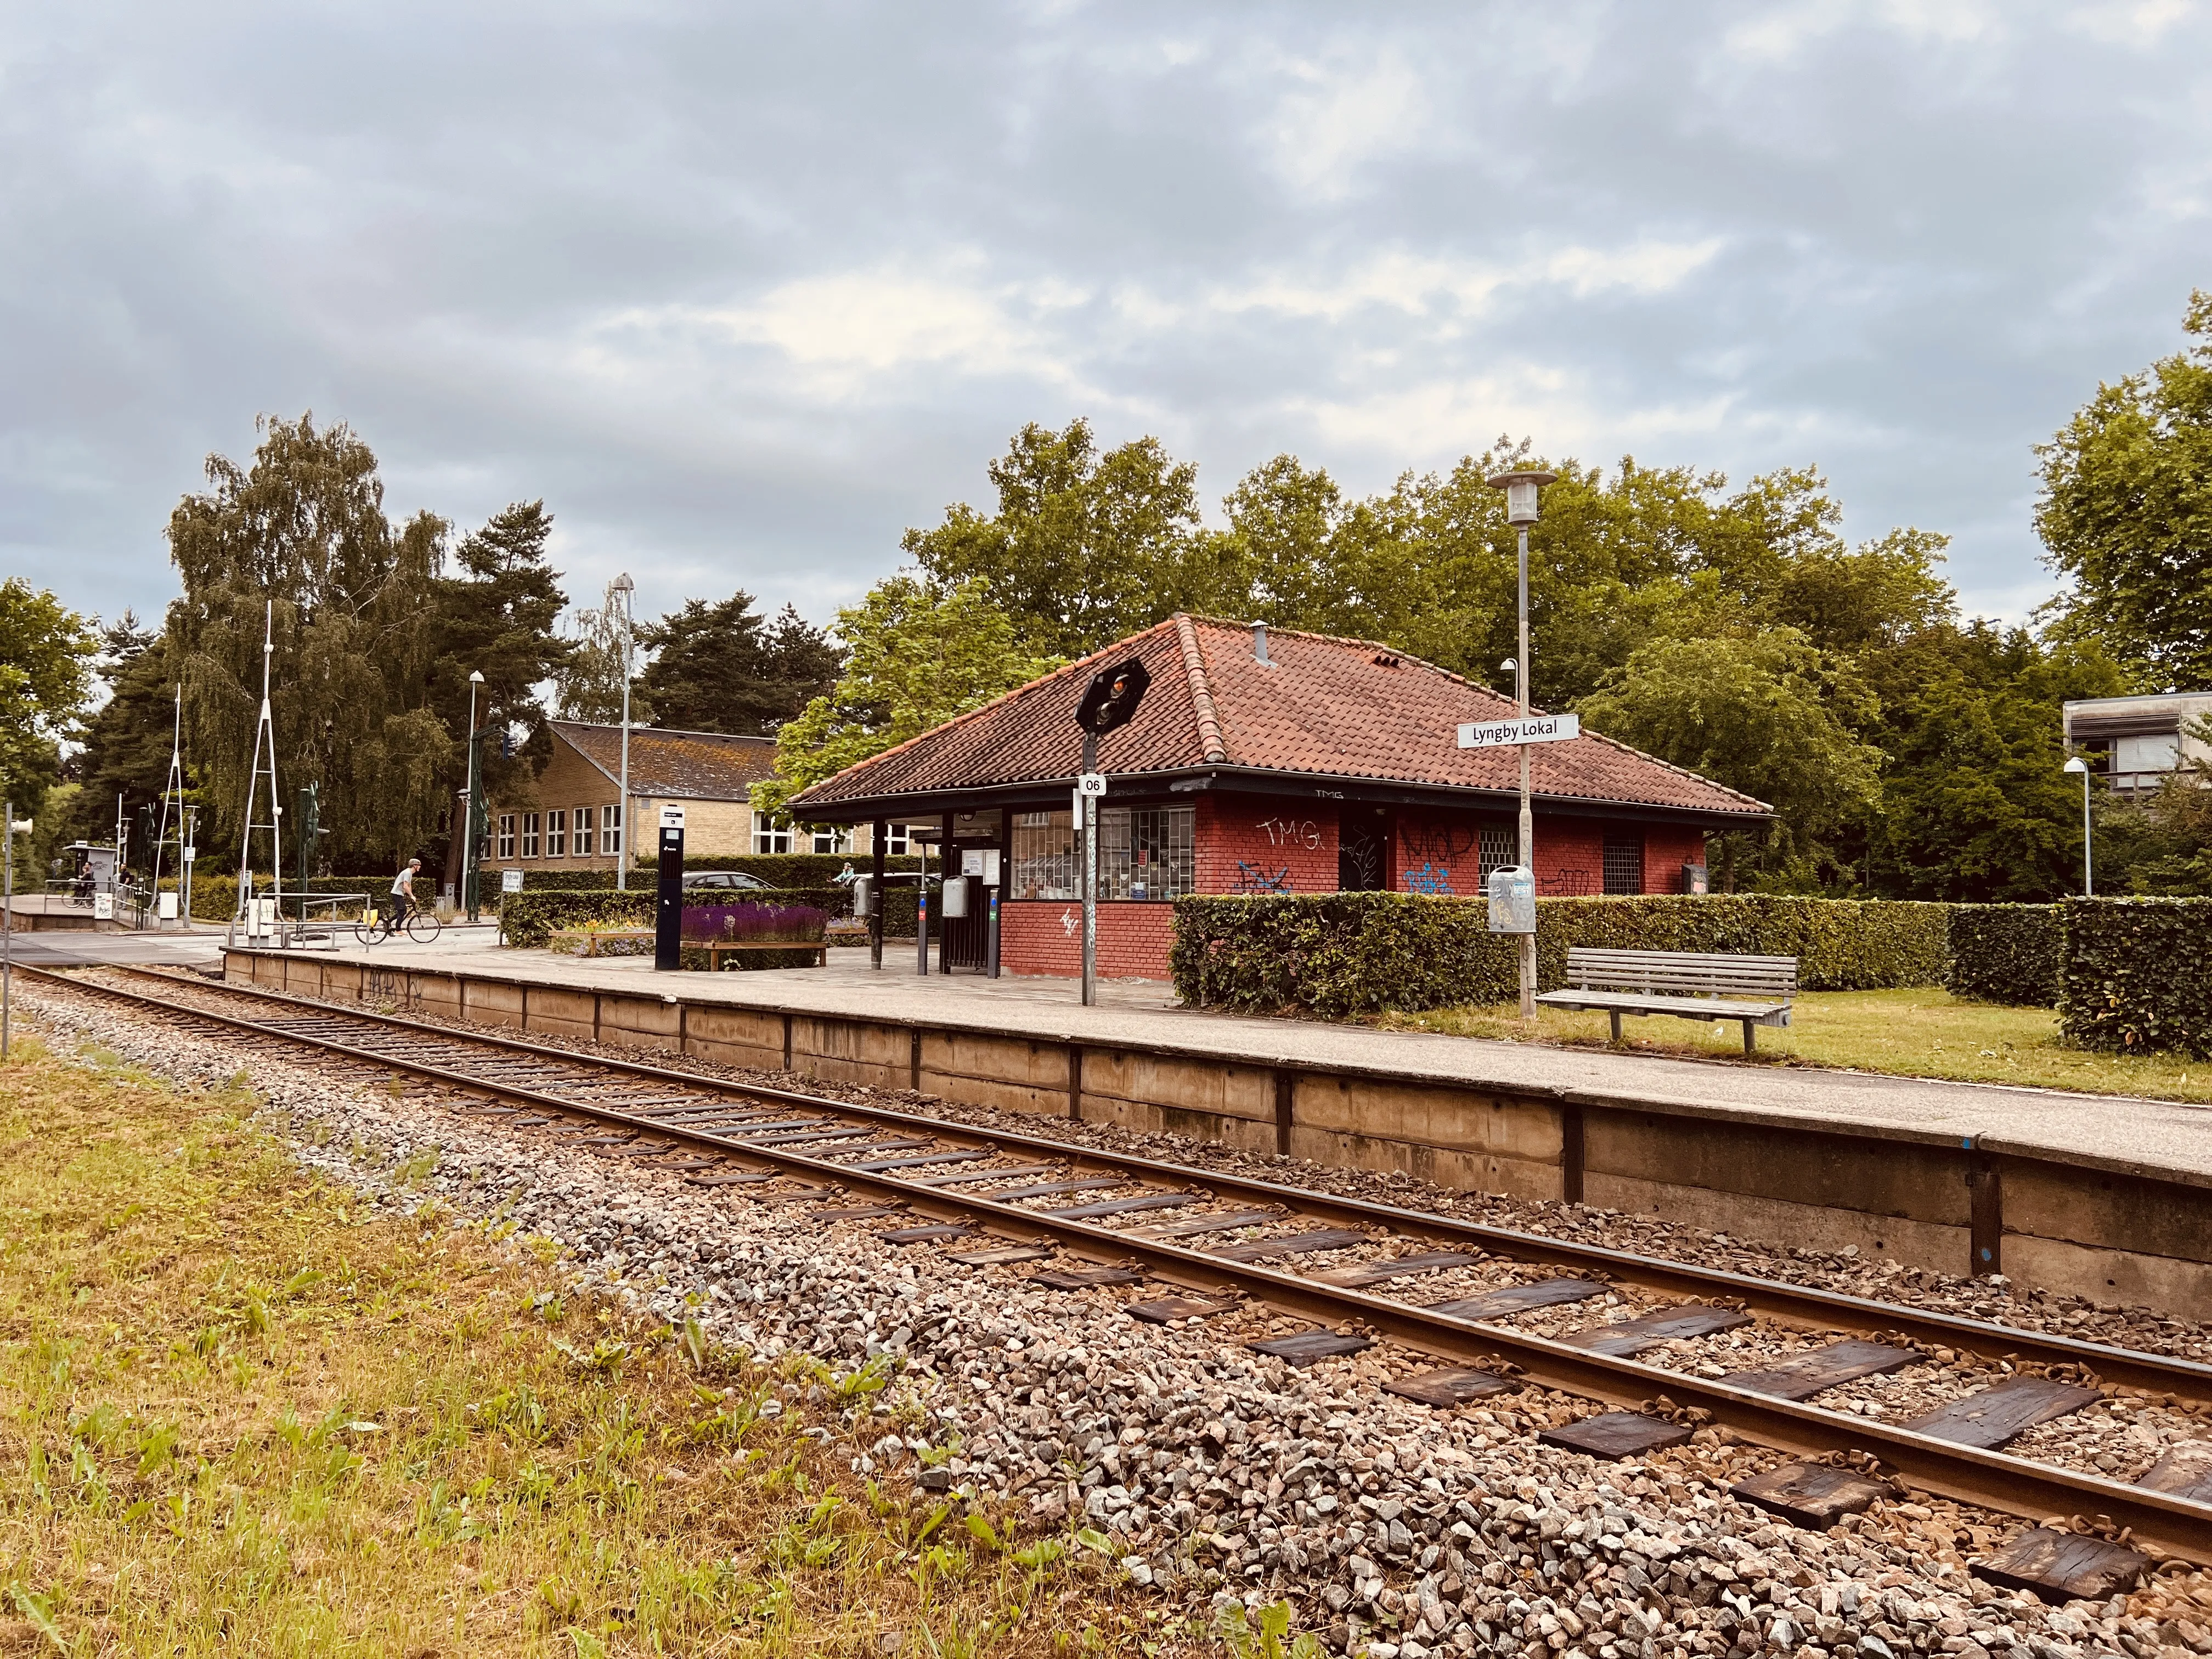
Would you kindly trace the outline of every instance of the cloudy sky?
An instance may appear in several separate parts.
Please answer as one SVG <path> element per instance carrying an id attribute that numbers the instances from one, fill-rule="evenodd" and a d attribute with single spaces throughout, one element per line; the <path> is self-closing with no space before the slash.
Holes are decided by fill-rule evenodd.
<path id="1" fill-rule="evenodd" d="M 380 455 L 394 515 L 427 506 L 465 526 L 513 499 L 546 498 L 574 597 L 631 568 L 644 613 L 739 586 L 819 618 L 896 564 L 900 530 L 988 493 L 982 465 L 1022 422 L 1087 416 L 1107 442 L 1152 432 L 1199 467 L 1210 502 L 1251 466 L 1289 449 L 1362 493 L 1513 434 L 1553 455 L 1753 471 L 1812 462 L 1832 478 L 1856 538 L 1907 522 L 1954 534 L 1953 577 L 1975 608 L 2019 616 L 2049 590 L 2031 530 L 2032 451 L 2095 386 L 2178 348 L 2187 293 L 2212 283 L 2212 8 L 2185 0 L 1376 6 L 436 4 L 267 6 L 81 3 L 0 7 L 0 574 L 24 573 L 88 611 L 155 611 L 175 591 L 160 532 L 210 449 L 245 455 L 261 411 L 349 421 Z"/>

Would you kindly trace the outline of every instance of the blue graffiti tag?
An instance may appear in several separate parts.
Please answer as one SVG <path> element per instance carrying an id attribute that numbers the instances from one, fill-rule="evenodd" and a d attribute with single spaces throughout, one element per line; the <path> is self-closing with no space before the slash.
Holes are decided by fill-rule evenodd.
<path id="1" fill-rule="evenodd" d="M 1403 890 L 1435 895 L 1452 895 L 1455 893 L 1448 868 L 1425 863 L 1418 870 L 1408 869 L 1402 872 Z"/>
<path id="2" fill-rule="evenodd" d="M 1261 893 L 1289 894 L 1294 890 L 1287 865 L 1271 874 L 1260 866 L 1238 860 L 1237 879 L 1232 890 L 1238 893 Z"/>

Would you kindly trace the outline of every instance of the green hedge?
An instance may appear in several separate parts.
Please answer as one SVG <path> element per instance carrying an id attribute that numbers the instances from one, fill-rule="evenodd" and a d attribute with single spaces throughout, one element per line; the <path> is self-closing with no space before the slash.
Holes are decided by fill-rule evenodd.
<path id="1" fill-rule="evenodd" d="M 1951 907 L 1948 927 L 1948 949 L 1943 982 L 1948 990 L 1960 998 L 2001 1005 L 2051 1007 L 2060 1000 L 2061 922 L 2057 908 L 2051 905 L 2002 904 L 1962 904 Z"/>
<path id="2" fill-rule="evenodd" d="M 653 926 L 656 891 L 648 886 L 617 892 L 609 890 L 547 890 L 490 896 L 498 907 L 501 944 L 520 948 L 544 949 L 553 932 L 591 923 L 640 927 Z M 725 889 L 686 890 L 686 908 L 726 905 L 737 902 L 799 903 L 838 917 L 849 912 L 850 895 L 846 888 L 816 888 L 734 890 Z"/>
<path id="3" fill-rule="evenodd" d="M 1259 1012 L 1301 1010 L 1333 1018 L 1368 1012 L 1505 1002 L 1518 995 L 1516 940 L 1488 932 L 1484 900 L 1390 893 L 1340 893 L 1287 897 L 1188 896 L 1176 902 L 1170 973 L 1185 1003 Z M 1947 950 L 1944 904 L 1849 901 L 1759 895 L 1547 899 L 1537 902 L 1539 989 L 1562 986 L 1570 945 L 1798 957 L 1801 986 L 1807 990 L 1866 989 L 1940 983 Z"/>
<path id="4" fill-rule="evenodd" d="M 866 873 L 872 866 L 869 854 L 687 854 L 684 862 L 686 872 L 732 870 L 756 875 L 779 889 L 818 888 L 830 885 L 848 864 L 858 872 Z M 568 868 L 552 864 L 525 869 L 524 890 L 613 890 L 614 872 L 611 869 Z M 632 870 L 629 887 L 634 890 L 641 883 L 649 890 L 657 878 L 657 858 L 646 857 Z M 919 860 L 910 856 L 886 858 L 886 871 L 911 872 L 919 867 Z M 501 860 L 489 860 L 483 868 L 488 892 L 496 890 Z"/>
<path id="5" fill-rule="evenodd" d="M 2085 1048 L 2129 1052 L 2176 1049 L 2199 1059 L 2212 1058 L 2212 899 L 2073 899 L 2063 902 L 2060 1023 L 2065 1038 Z"/>

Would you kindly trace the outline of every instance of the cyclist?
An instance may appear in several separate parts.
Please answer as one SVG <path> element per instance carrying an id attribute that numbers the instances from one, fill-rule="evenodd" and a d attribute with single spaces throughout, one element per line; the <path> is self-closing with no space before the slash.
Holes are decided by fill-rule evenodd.
<path id="1" fill-rule="evenodd" d="M 404 927 L 412 905 L 412 883 L 422 863 L 419 858 L 410 858 L 404 867 L 397 874 L 390 890 L 392 912 L 388 924 L 390 932 L 396 935 Z"/>

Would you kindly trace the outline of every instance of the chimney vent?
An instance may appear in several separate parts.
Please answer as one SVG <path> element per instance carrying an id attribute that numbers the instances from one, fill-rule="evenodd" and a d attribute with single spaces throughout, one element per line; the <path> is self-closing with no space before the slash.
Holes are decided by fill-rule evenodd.
<path id="1" fill-rule="evenodd" d="M 1272 665 L 1267 649 L 1267 624 L 1263 622 L 1255 622 L 1253 626 L 1255 661 L 1261 665 Z"/>

